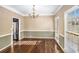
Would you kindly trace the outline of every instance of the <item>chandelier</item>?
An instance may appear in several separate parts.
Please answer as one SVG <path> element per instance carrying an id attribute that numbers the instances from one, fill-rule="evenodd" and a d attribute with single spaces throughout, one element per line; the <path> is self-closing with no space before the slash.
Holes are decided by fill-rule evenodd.
<path id="1" fill-rule="evenodd" d="M 39 16 L 39 14 L 37 14 L 35 9 L 35 5 L 34 6 L 33 4 L 32 13 L 28 15 L 31 16 L 33 18 L 35 18 Z"/>

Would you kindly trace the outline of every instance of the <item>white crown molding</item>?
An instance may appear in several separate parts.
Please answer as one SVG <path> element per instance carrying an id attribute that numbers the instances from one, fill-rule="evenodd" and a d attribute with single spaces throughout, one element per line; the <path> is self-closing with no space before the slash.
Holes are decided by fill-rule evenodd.
<path id="1" fill-rule="evenodd" d="M 64 5 L 60 5 L 56 10 L 54 13 L 55 16 L 56 14 L 63 6 Z"/>
<path id="2" fill-rule="evenodd" d="M 13 8 L 6 5 L 0 5 L 3 7 L 9 10 L 18 14 L 22 16 L 30 16 L 27 14 L 25 15 L 18 11 Z M 63 6 L 64 5 L 62 5 L 58 7 L 54 13 L 55 14 L 41 14 L 38 16 L 52 16 L 56 14 Z"/>
<path id="3" fill-rule="evenodd" d="M 69 9 L 63 13 L 66 14 L 72 12 L 74 10 L 79 8 L 78 4 L 77 6 L 74 6 Z"/>
<path id="4" fill-rule="evenodd" d="M 25 15 L 16 10 L 6 5 L 2 5 L 0 6 L 9 10 L 18 14 L 22 16 L 23 16 Z"/>

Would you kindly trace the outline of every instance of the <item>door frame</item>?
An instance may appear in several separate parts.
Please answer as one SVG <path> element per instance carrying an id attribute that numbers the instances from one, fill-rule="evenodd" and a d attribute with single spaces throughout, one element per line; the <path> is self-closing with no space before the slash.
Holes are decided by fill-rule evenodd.
<path id="1" fill-rule="evenodd" d="M 16 17 L 12 17 L 12 21 L 11 24 L 12 22 L 11 27 L 11 44 L 13 44 L 13 18 L 19 19 L 19 41 L 21 38 L 21 30 L 20 32 L 21 28 L 21 22 L 20 18 Z"/>
<path id="2" fill-rule="evenodd" d="M 58 25 L 60 21 L 60 19 L 59 16 L 55 17 L 55 39 L 57 41 L 57 43 L 59 43 L 59 26 Z M 57 32 L 56 32 L 56 27 L 58 27 L 57 29 Z M 58 37 L 57 39 L 56 36 Z M 58 23 L 58 24 L 57 24 Z M 57 34 L 57 35 L 56 35 Z"/>
<path id="3" fill-rule="evenodd" d="M 68 13 L 69 13 L 78 8 L 79 8 L 79 6 L 74 6 L 72 7 L 66 11 L 64 13 L 64 48 L 66 53 L 67 51 L 66 45 L 67 47 L 66 43 L 67 45 L 67 39 L 66 41 L 67 37 L 67 33 L 66 35 L 67 31 L 67 19 Z"/>

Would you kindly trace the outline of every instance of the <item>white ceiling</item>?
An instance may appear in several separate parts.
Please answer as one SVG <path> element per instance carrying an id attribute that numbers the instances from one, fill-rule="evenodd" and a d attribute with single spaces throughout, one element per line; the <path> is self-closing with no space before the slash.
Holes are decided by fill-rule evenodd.
<path id="1" fill-rule="evenodd" d="M 35 9 L 37 14 L 42 15 L 53 15 L 63 6 L 59 5 L 35 5 Z M 33 5 L 7 5 L 7 8 L 16 12 L 24 16 L 28 16 L 31 12 L 32 14 L 32 11 Z"/>

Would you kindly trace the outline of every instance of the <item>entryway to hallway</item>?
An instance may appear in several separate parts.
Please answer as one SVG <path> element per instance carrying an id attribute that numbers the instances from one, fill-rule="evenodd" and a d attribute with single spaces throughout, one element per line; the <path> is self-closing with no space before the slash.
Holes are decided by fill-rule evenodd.
<path id="1" fill-rule="evenodd" d="M 19 33 L 20 28 L 18 27 L 20 27 L 19 22 L 20 22 L 19 19 L 15 18 L 13 18 L 13 20 L 12 24 L 13 22 L 12 27 L 13 27 L 12 30 L 13 28 L 12 33 L 12 37 L 13 41 L 18 41 L 19 39 L 20 34 Z"/>

